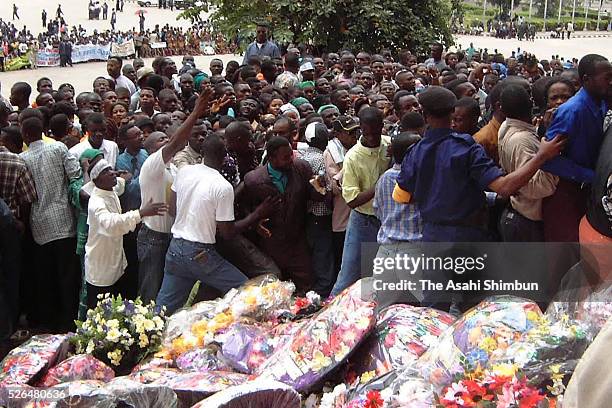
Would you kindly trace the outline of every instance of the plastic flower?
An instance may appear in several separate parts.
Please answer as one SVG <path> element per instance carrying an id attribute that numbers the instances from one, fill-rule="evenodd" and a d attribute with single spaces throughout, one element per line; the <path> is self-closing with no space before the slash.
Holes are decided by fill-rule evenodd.
<path id="1" fill-rule="evenodd" d="M 491 337 L 485 337 L 480 343 L 480 348 L 490 353 L 496 349 L 497 348 L 497 344 L 496 340 Z"/>
<path id="2" fill-rule="evenodd" d="M 116 328 L 111 328 L 108 332 L 105 339 L 111 342 L 117 342 L 119 339 L 121 335 L 121 332 Z"/>
<path id="3" fill-rule="evenodd" d="M 364 408 L 382 408 L 384 403 L 383 399 L 382 399 L 379 391 L 375 390 L 372 390 L 367 393 L 367 399 Z"/>
<path id="4" fill-rule="evenodd" d="M 146 334 L 141 333 L 139 336 L 139 346 L 140 348 L 144 348 L 149 344 L 149 340 Z"/>
<path id="5" fill-rule="evenodd" d="M 374 370 L 370 371 L 369 371 L 362 374 L 360 380 L 361 384 L 365 384 L 369 382 L 371 380 L 376 377 L 376 371 Z"/>
<path id="6" fill-rule="evenodd" d="M 111 363 L 112 364 L 116 366 L 120 365 L 121 359 L 122 361 L 123 354 L 121 349 L 115 349 L 114 351 L 110 352 L 107 353 L 107 356 Z"/>

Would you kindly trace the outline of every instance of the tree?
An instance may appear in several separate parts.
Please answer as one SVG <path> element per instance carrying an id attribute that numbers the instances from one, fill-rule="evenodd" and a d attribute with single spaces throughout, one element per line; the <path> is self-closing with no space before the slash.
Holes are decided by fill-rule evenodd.
<path id="1" fill-rule="evenodd" d="M 342 48 L 375 51 L 385 48 L 397 49 L 406 48 L 416 51 L 425 51 L 431 41 L 441 41 L 448 45 L 452 44 L 449 18 L 451 11 L 450 0 L 433 0 L 425 1 L 403 0 L 319 0 L 315 1 L 293 0 L 210 0 L 210 5 L 217 7 L 210 18 L 214 27 L 230 38 L 253 38 L 256 22 L 264 20 L 270 24 L 276 41 L 310 44 L 321 50 L 338 50 Z M 184 19 L 200 13 L 202 7 L 195 7 L 181 14 Z"/>

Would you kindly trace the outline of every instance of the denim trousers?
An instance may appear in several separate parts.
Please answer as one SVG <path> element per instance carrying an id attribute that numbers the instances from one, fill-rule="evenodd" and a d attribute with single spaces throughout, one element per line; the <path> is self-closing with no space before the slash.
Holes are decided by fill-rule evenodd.
<path id="1" fill-rule="evenodd" d="M 404 264 L 398 266 L 394 263 L 394 268 L 382 268 L 382 271 L 375 270 L 373 275 L 375 279 L 385 283 L 398 283 L 404 281 L 414 282 L 415 290 L 389 290 L 385 289 L 377 291 L 377 299 L 380 309 L 392 304 L 401 303 L 411 304 L 418 307 L 423 299 L 423 292 L 419 280 L 422 279 L 422 270 L 406 270 Z M 392 242 L 379 245 L 378 252 L 377 251 L 375 264 L 380 265 L 384 265 L 384 259 L 394 259 L 407 257 L 416 258 L 420 257 L 423 252 L 420 242 L 415 241 L 411 242 Z"/>
<path id="2" fill-rule="evenodd" d="M 231 289 L 239 286 L 247 282 L 247 277 L 235 267 L 217 253 L 214 245 L 188 241 L 183 239 L 173 237 L 166 255 L 165 270 L 161 288 L 157 297 L 157 305 L 166 306 L 168 315 L 171 314 L 184 305 L 193 286 L 198 279 L 203 285 L 208 285 L 219 290 L 224 294 Z"/>
<path id="3" fill-rule="evenodd" d="M 171 234 L 158 232 L 150 229 L 143 224 L 138 232 L 137 243 L 137 251 L 139 264 L 138 281 L 138 294 L 144 302 L 155 300 L 160 289 L 164 274 L 164 268 L 166 255 L 170 242 Z"/>
<path id="4" fill-rule="evenodd" d="M 331 215 L 319 216 L 308 214 L 306 224 L 306 235 L 308 244 L 311 250 L 314 276 L 313 290 L 319 294 L 322 298 L 326 298 L 330 293 L 336 279 L 334 263 L 334 249 L 333 244 L 332 221 Z"/>
<path id="5" fill-rule="evenodd" d="M 335 296 L 361 278 L 361 265 L 369 265 L 367 276 L 371 276 L 371 268 L 375 253 L 362 261 L 362 243 L 368 243 L 377 247 L 377 234 L 380 227 L 380 222 L 376 217 L 360 213 L 352 209 L 347 226 L 340 272 L 331 293 L 332 296 Z"/>

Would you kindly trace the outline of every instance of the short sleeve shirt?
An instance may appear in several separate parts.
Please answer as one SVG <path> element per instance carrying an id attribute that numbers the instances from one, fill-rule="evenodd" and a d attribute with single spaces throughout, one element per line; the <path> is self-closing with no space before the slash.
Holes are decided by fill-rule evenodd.
<path id="1" fill-rule="evenodd" d="M 471 136 L 466 134 L 458 134 L 449 129 L 432 129 L 427 132 L 424 138 L 411 149 L 405 156 L 397 182 L 400 188 L 411 193 L 413 199 L 418 204 L 424 223 L 451 223 L 463 220 L 485 206 L 486 202 L 484 191 L 491 182 L 503 175 L 503 171 L 488 157 L 482 146 L 474 142 Z"/>
<path id="2" fill-rule="evenodd" d="M 232 185 L 216 170 L 203 164 L 183 166 L 176 175 L 172 189 L 177 194 L 177 206 L 175 222 L 172 228 L 172 233 L 174 237 L 200 243 L 215 244 L 216 222 L 234 221 L 234 193 Z"/>

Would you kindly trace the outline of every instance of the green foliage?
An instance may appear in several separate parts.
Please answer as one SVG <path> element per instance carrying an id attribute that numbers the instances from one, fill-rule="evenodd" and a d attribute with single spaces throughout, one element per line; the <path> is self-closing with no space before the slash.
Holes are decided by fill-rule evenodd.
<path id="1" fill-rule="evenodd" d="M 359 50 L 378 51 L 383 48 L 399 49 L 406 48 L 416 51 L 426 50 L 431 41 L 441 41 L 450 45 L 452 41 L 449 17 L 451 13 L 451 0 L 416 1 L 412 0 L 321 0 L 310 2 L 290 0 L 253 0 L 249 2 L 234 0 L 210 0 L 210 4 L 217 8 L 211 16 L 212 25 L 230 38 L 239 37 L 243 47 L 254 38 L 255 24 L 259 21 L 266 21 L 270 24 L 274 38 L 277 42 L 286 43 L 292 42 L 310 44 L 320 49 L 338 50 L 345 47 Z M 181 14 L 185 18 L 201 11 L 196 7 Z"/>

